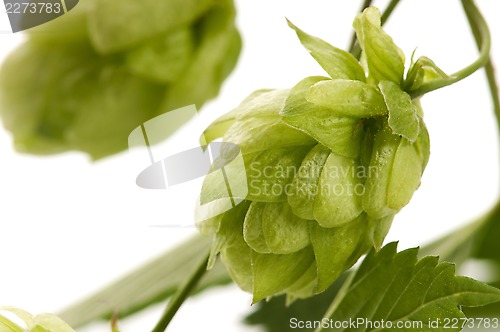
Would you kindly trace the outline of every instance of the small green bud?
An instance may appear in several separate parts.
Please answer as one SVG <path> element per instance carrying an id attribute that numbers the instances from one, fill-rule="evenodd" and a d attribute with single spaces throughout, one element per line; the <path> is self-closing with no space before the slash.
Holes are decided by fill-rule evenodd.
<path id="1" fill-rule="evenodd" d="M 404 84 L 405 91 L 411 92 L 419 89 L 423 84 L 428 83 L 433 80 L 446 79 L 450 77 L 445 73 L 430 59 L 424 56 L 422 56 L 414 62 L 412 58 L 412 63 L 408 71 Z"/>

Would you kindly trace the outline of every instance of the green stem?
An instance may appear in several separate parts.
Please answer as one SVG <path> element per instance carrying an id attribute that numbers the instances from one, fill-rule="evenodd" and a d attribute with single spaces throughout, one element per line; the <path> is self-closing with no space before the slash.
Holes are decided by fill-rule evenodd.
<path id="1" fill-rule="evenodd" d="M 391 0 L 387 7 L 384 11 L 381 16 L 381 25 L 383 26 L 387 21 L 390 16 L 398 4 L 399 4 L 400 0 Z"/>
<path id="2" fill-rule="evenodd" d="M 488 63 L 491 46 L 491 38 L 487 23 L 472 0 L 462 0 L 462 4 L 465 12 L 470 22 L 472 28 L 478 36 L 477 38 L 481 41 L 480 54 L 478 59 L 468 66 L 446 78 L 438 79 L 422 84 L 422 86 L 411 92 L 412 98 L 417 98 L 429 92 L 455 83 L 469 76 Z"/>
<path id="3" fill-rule="evenodd" d="M 153 332 L 164 332 L 168 326 L 174 316 L 182 304 L 194 289 L 199 281 L 203 276 L 207 270 L 208 254 L 201 262 L 190 277 L 186 281 L 177 291 L 172 298 L 168 303 L 167 307 L 160 320 L 152 331 Z"/>
<path id="4" fill-rule="evenodd" d="M 500 101 L 499 90 L 497 82 L 495 76 L 494 68 L 491 59 L 489 59 L 485 67 L 486 74 L 493 103 L 494 107 L 494 112 L 496 117 L 497 123 L 497 127 L 500 135 Z"/>
<path id="5" fill-rule="evenodd" d="M 399 4 L 400 0 L 391 0 L 387 7 L 383 12 L 381 15 L 381 25 L 383 26 L 387 21 L 390 16 L 393 12 L 397 5 Z M 350 49 L 349 51 L 355 58 L 359 59 L 361 55 L 361 49 L 359 43 L 356 43 L 355 34 L 354 37 L 354 43 Z"/>
<path id="6" fill-rule="evenodd" d="M 495 72 L 491 58 L 489 55 L 487 61 L 484 67 L 486 74 L 490 92 L 494 108 L 494 112 L 497 120 L 497 124 L 500 135 L 500 100 L 498 86 L 495 76 Z M 478 48 L 480 49 L 483 42 L 483 37 L 479 28 L 474 19 L 469 12 L 466 12 L 469 23 Z"/>
<path id="7" fill-rule="evenodd" d="M 323 317 L 331 317 L 337 308 L 343 300 L 347 294 L 356 274 L 356 270 L 352 270 L 347 272 L 344 272 L 348 274 L 346 279 L 341 285 L 339 290 L 335 296 L 333 301 L 327 310 Z M 321 325 L 317 328 L 316 328 L 314 332 L 323 332 L 324 330 L 323 326 Z"/>
<path id="8" fill-rule="evenodd" d="M 486 75 L 493 104 L 494 112 L 496 118 L 498 134 L 500 135 L 500 95 L 495 75 L 495 72 L 492 61 L 491 56 L 488 56 L 487 62 L 484 67 Z M 477 45 L 479 49 L 483 42 L 483 37 L 480 30 L 473 17 L 467 12 L 467 18 L 471 27 L 471 29 Z"/>
<path id="9" fill-rule="evenodd" d="M 119 317 L 117 312 L 115 312 L 112 317 L 111 320 L 111 332 L 120 332 L 118 325 L 118 323 Z"/>

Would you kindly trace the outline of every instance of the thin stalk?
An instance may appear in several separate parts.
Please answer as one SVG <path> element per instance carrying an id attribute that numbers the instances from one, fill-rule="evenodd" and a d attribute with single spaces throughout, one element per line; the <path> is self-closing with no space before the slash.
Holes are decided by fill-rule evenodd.
<path id="1" fill-rule="evenodd" d="M 398 4 L 399 4 L 400 0 L 391 0 L 387 7 L 384 11 L 381 16 L 381 25 L 383 26 L 387 21 L 390 16 Z"/>
<path id="2" fill-rule="evenodd" d="M 500 101 L 499 90 L 495 75 L 495 71 L 491 59 L 489 59 L 485 66 L 485 70 L 488 82 L 491 95 L 494 108 L 494 112 L 497 122 L 497 128 L 500 135 Z"/>
<path id="3" fill-rule="evenodd" d="M 500 135 L 500 101 L 498 85 L 496 80 L 494 67 L 492 61 L 491 56 L 488 56 L 487 61 L 484 67 L 494 108 L 494 112 L 497 120 L 497 126 Z M 467 17 L 474 37 L 477 45 L 480 50 L 483 41 L 483 37 L 479 28 L 474 19 L 469 12 L 466 12 Z"/>
<path id="4" fill-rule="evenodd" d="M 336 295 L 332 303 L 327 310 L 324 316 L 322 317 L 326 318 L 330 318 L 347 294 L 356 274 L 356 270 L 352 270 L 348 272 L 347 271 L 348 275 L 346 279 L 343 283 Z M 324 330 L 323 326 L 321 325 L 317 328 L 316 328 L 314 332 L 323 332 Z"/>
<path id="5" fill-rule="evenodd" d="M 496 118 L 498 135 L 499 134 L 500 136 L 500 94 L 496 80 L 494 67 L 492 61 L 491 56 L 488 56 L 487 61 L 484 67 L 489 87 L 490 93 L 492 99 L 494 112 Z M 483 42 L 483 37 L 480 30 L 473 17 L 467 11 L 467 18 L 477 45 L 479 49 Z"/>
<path id="6" fill-rule="evenodd" d="M 195 288 L 200 279 L 201 279 L 207 270 L 208 254 L 201 262 L 190 277 L 186 281 L 177 291 L 168 303 L 167 307 L 160 320 L 152 331 L 153 332 L 164 332 L 175 315 L 180 307 L 189 295 Z"/>
<path id="7" fill-rule="evenodd" d="M 111 321 L 111 332 L 120 332 L 119 325 L 118 327 L 118 322 L 119 318 L 117 313 L 115 313 L 112 318 Z"/>
<path id="8" fill-rule="evenodd" d="M 480 55 L 478 59 L 468 66 L 453 74 L 446 78 L 433 80 L 424 84 L 417 89 L 411 92 L 412 98 L 417 98 L 429 92 L 455 83 L 469 76 L 488 63 L 491 46 L 491 38 L 488 26 L 485 20 L 472 0 L 462 0 L 462 4 L 465 12 L 470 22 L 472 28 L 473 26 L 473 31 L 476 30 L 477 37 L 481 42 L 480 51 Z"/>

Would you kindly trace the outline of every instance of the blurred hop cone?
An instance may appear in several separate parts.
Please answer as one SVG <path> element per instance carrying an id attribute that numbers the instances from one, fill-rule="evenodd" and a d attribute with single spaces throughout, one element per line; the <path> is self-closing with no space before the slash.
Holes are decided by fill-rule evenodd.
<path id="1" fill-rule="evenodd" d="M 193 104 L 200 108 L 205 101 L 216 96 L 223 81 L 235 66 L 241 47 L 240 36 L 234 25 L 235 9 L 232 0 L 105 0 L 81 0 L 77 6 L 65 15 L 28 31 L 28 39 L 5 60 L 0 71 L 0 115 L 6 128 L 13 133 L 15 148 L 19 151 L 38 154 L 48 154 L 80 149 L 96 159 L 127 149 L 128 134 L 143 122 L 174 109 Z"/>
<path id="2" fill-rule="evenodd" d="M 72 328 L 58 317 L 52 314 L 43 314 L 33 315 L 21 309 L 14 307 L 0 307 L 0 331 L 5 332 L 75 332 Z"/>
<path id="3" fill-rule="evenodd" d="M 371 7 L 355 18 L 354 25 L 362 51 L 360 63 L 352 55 L 302 31 L 289 22 L 302 43 L 330 77 L 307 77 L 288 90 L 262 90 L 254 92 L 235 109 L 215 121 L 203 134 L 209 141 L 220 137 L 239 146 L 244 158 L 249 193 L 237 207 L 213 217 L 196 215 L 201 232 L 214 238 L 209 268 L 219 253 L 233 279 L 243 290 L 253 293 L 255 301 L 286 293 L 288 302 L 322 292 L 330 286 L 342 272 L 349 268 L 371 248 L 380 249 L 396 213 L 407 204 L 418 187 L 429 156 L 429 139 L 418 101 L 411 98 L 408 92 L 417 88 L 437 71 L 436 66 L 412 67 L 412 78 L 403 79 L 404 56 L 392 40 L 381 28 L 379 10 Z M 220 170 L 214 170 L 205 180 L 200 197 L 201 205 L 220 199 L 225 193 Z M 226 173 L 231 176 L 231 168 L 226 166 Z"/>

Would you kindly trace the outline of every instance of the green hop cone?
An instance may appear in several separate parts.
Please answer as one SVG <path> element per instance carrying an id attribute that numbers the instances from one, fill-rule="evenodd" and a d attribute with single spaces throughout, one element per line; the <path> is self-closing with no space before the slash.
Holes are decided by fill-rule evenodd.
<path id="1" fill-rule="evenodd" d="M 83 150 L 96 159 L 127 149 L 127 138 L 131 131 L 144 122 L 168 111 L 193 104 L 200 108 L 205 101 L 216 96 L 223 81 L 234 67 L 240 51 L 241 41 L 234 24 L 235 10 L 232 0 L 169 0 L 165 1 L 147 0 L 140 1 L 130 0 L 81 0 L 74 10 L 48 23 L 28 31 L 28 39 L 6 58 L 0 71 L 0 115 L 6 128 L 13 133 L 15 148 L 20 151 L 39 154 L 55 153 L 70 150 Z"/>
<path id="2" fill-rule="evenodd" d="M 418 187 L 429 157 L 429 139 L 418 101 L 412 99 L 401 87 L 404 83 L 404 59 L 400 50 L 381 28 L 379 11 L 371 6 L 356 18 L 354 25 L 363 51 L 361 65 L 352 55 L 302 31 L 290 23 L 304 46 L 330 77 L 308 77 L 288 90 L 261 90 L 252 94 L 234 110 L 215 121 L 204 133 L 210 141 L 223 136 L 223 141 L 238 144 L 243 156 L 246 174 L 247 196 L 232 198 L 242 202 L 231 209 L 215 216 L 198 216 L 200 231 L 215 238 L 209 268 L 219 253 L 236 283 L 244 290 L 253 293 L 255 301 L 286 293 L 289 301 L 310 296 L 325 290 L 346 270 L 371 248 L 380 249 L 396 213 L 407 204 Z M 220 169 L 216 169 L 206 177 L 200 197 L 200 205 L 206 204 L 230 195 Z M 229 163 L 224 169 L 229 178 L 238 172 Z"/>

